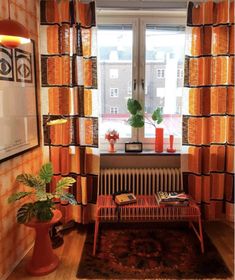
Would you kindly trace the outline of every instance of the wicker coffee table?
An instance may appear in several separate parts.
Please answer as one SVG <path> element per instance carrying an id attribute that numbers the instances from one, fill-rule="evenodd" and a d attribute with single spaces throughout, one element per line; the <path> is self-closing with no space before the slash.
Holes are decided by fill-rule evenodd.
<path id="1" fill-rule="evenodd" d="M 183 221 L 187 221 L 194 231 L 200 242 L 201 248 L 201 252 L 204 253 L 203 232 L 202 234 L 201 214 L 200 209 L 194 201 L 190 201 L 188 206 L 175 206 L 158 205 L 154 196 L 150 195 L 136 196 L 137 202 L 129 205 L 117 206 L 113 200 L 111 195 L 99 195 L 97 202 L 97 212 L 95 224 L 94 242 L 93 249 L 93 255 L 97 254 L 96 253 L 96 247 L 99 228 L 99 222 L 113 222 L 117 221 L 130 222 L 157 222 L 166 221 L 170 222 Z"/>

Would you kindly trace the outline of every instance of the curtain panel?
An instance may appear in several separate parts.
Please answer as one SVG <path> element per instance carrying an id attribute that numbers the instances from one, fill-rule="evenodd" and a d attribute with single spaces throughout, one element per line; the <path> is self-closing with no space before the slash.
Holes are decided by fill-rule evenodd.
<path id="1" fill-rule="evenodd" d="M 99 167 L 98 140 L 98 133 L 97 90 L 97 69 L 96 46 L 96 28 L 95 3 L 91 2 L 87 4 L 80 3 L 79 1 L 73 0 L 53 1 L 55 0 L 40 0 L 40 15 L 41 23 L 40 28 L 41 50 L 41 84 L 44 137 L 44 145 L 49 146 L 49 154 L 50 160 L 53 164 L 54 174 L 51 186 L 50 187 L 52 192 L 58 180 L 64 176 L 70 176 L 76 179 L 76 182 L 71 189 L 70 192 L 74 194 L 78 202 L 79 206 L 73 206 L 69 205 L 65 202 L 61 203 L 60 208 L 64 215 L 64 221 L 74 219 L 78 222 L 87 223 L 91 217 L 91 208 L 96 202 Z M 59 124 L 51 126 L 47 125 L 48 120 L 55 120 L 64 118 L 68 121 L 63 124 Z"/>
<path id="2" fill-rule="evenodd" d="M 222 217 L 224 211 L 228 220 L 233 220 L 234 192 L 234 1 L 222 1 L 213 2 L 211 1 L 197 3 L 189 2 L 188 6 L 187 23 L 184 93 L 183 100 L 183 143 L 182 166 L 184 178 L 184 183 L 188 189 L 189 193 L 202 205 L 202 212 L 206 219 L 214 219 Z"/>

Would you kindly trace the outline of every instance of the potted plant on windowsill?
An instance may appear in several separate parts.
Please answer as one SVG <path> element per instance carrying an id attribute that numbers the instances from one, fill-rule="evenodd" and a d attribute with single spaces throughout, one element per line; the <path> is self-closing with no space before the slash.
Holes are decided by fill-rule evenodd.
<path id="1" fill-rule="evenodd" d="M 112 129 L 109 129 L 105 134 L 105 139 L 108 140 L 109 144 L 108 152 L 109 151 L 111 153 L 116 152 L 115 147 L 114 145 L 119 138 L 119 134 L 116 130 Z"/>
<path id="2" fill-rule="evenodd" d="M 59 261 L 57 256 L 53 253 L 51 243 L 49 236 L 49 229 L 51 225 L 59 221 L 62 216 L 61 212 L 55 208 L 56 201 L 61 200 L 65 200 L 72 204 L 77 204 L 77 203 L 73 195 L 67 192 L 68 188 L 77 181 L 71 177 L 62 177 L 57 183 L 55 192 L 46 192 L 46 184 L 50 183 L 53 175 L 52 163 L 46 163 L 41 168 L 38 175 L 26 174 L 21 174 L 16 177 L 16 181 L 25 185 L 31 189 L 28 191 L 23 191 L 12 194 L 8 199 L 8 202 L 11 203 L 22 199 L 26 197 L 30 197 L 31 201 L 24 203 L 19 209 L 17 213 L 17 222 L 21 224 L 25 224 L 26 226 L 34 228 L 36 232 L 36 235 L 33 254 L 32 258 L 27 265 L 27 270 L 30 274 L 38 276 L 47 274 L 54 270 L 58 265 Z"/>
<path id="3" fill-rule="evenodd" d="M 127 108 L 131 115 L 127 121 L 132 127 L 136 128 L 140 128 L 144 126 L 144 123 L 147 123 L 153 125 L 155 129 L 155 151 L 158 152 L 163 152 L 163 128 L 158 127 L 156 126 L 163 122 L 163 109 L 160 107 L 156 108 L 152 114 L 151 118 L 147 117 L 147 116 L 143 111 L 142 107 L 138 100 L 130 98 L 129 98 L 127 102 Z"/>

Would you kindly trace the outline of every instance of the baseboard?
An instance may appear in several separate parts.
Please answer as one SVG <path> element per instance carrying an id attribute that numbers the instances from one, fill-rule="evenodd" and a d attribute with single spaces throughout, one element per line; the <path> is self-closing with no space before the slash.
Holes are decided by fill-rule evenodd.
<path id="1" fill-rule="evenodd" d="M 6 272 L 0 279 L 1 280 L 6 280 L 14 270 L 16 267 L 22 260 L 27 254 L 31 249 L 33 247 L 34 243 L 32 243 L 29 247 L 29 248 L 25 250 L 25 251 L 21 256 L 13 265 L 10 270 Z"/>

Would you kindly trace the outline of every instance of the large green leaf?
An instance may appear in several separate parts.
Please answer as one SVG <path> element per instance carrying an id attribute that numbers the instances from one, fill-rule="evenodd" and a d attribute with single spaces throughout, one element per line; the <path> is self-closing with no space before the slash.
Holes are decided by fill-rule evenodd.
<path id="1" fill-rule="evenodd" d="M 44 201 L 38 201 L 34 202 L 34 206 L 36 211 L 40 210 L 41 208 L 46 207 L 53 208 L 55 203 L 50 199 L 48 199 Z"/>
<path id="2" fill-rule="evenodd" d="M 129 112 L 133 115 L 134 115 L 141 111 L 142 109 L 142 108 L 141 104 L 137 100 L 129 98 L 127 102 L 127 108 Z"/>
<path id="3" fill-rule="evenodd" d="M 49 193 L 46 192 L 46 185 L 44 184 L 42 185 L 41 185 L 35 188 L 36 190 L 35 195 L 37 199 L 37 200 L 42 201 L 44 201 L 52 197 L 49 197 Z"/>
<path id="4" fill-rule="evenodd" d="M 25 204 L 18 210 L 17 215 L 17 222 L 20 223 L 27 223 L 34 215 L 34 204 L 32 203 L 27 203 Z"/>
<path id="5" fill-rule="evenodd" d="M 71 184 L 73 184 L 77 181 L 74 178 L 70 177 L 63 177 L 65 178 L 61 178 L 57 183 L 56 190 L 56 195 L 59 196 L 57 195 L 61 196 L 63 194 L 63 190 L 71 186 L 73 185 Z"/>
<path id="6" fill-rule="evenodd" d="M 64 193 L 63 195 L 62 193 L 61 200 L 67 200 L 70 204 L 75 205 L 77 205 L 78 204 L 73 194 L 69 193 Z"/>
<path id="7" fill-rule="evenodd" d="M 40 210 L 42 211 L 38 211 L 36 216 L 39 221 L 43 222 L 51 220 L 53 216 L 53 213 L 51 209 L 49 208 L 45 208 L 45 207 Z"/>
<path id="8" fill-rule="evenodd" d="M 21 174 L 16 177 L 16 181 L 20 182 L 21 183 L 22 183 L 27 186 L 37 188 L 37 187 L 41 187 L 46 184 L 45 183 L 40 177 L 29 174 L 24 173 L 22 174 Z"/>
<path id="9" fill-rule="evenodd" d="M 8 199 L 8 203 L 11 203 L 21 199 L 27 196 L 32 194 L 32 192 L 17 192 L 19 193 L 15 193 L 11 195 Z"/>
<path id="10" fill-rule="evenodd" d="M 160 124 L 163 120 L 162 113 L 163 115 L 162 108 L 158 107 L 153 113 L 152 115 L 152 119 L 158 123 L 156 124 Z"/>
<path id="11" fill-rule="evenodd" d="M 40 201 L 44 201 L 48 199 L 48 197 L 45 191 L 41 189 L 38 189 L 35 193 L 36 199 Z"/>
<path id="12" fill-rule="evenodd" d="M 50 182 L 53 175 L 53 168 L 51 163 L 50 162 L 45 164 L 41 167 L 39 174 L 39 176 L 43 181 L 44 179 L 45 183 L 49 183 Z"/>
<path id="13" fill-rule="evenodd" d="M 44 201 L 38 201 L 34 203 L 34 209 L 35 215 L 39 221 L 43 221 L 42 222 L 51 220 L 52 216 L 53 218 L 53 214 L 52 210 L 54 207 L 54 203 L 49 199 L 48 199 Z"/>
<path id="14" fill-rule="evenodd" d="M 139 128 L 144 126 L 144 117 L 142 115 L 136 114 L 138 115 L 134 115 L 129 118 L 127 122 L 128 122 L 128 125 L 129 123 L 132 127 Z"/>

